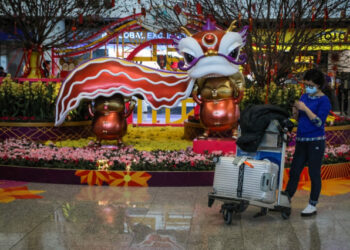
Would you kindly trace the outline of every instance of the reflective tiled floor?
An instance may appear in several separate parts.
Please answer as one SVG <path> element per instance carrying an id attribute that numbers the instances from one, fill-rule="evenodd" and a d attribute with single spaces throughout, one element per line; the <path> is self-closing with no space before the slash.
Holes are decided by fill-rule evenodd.
<path id="1" fill-rule="evenodd" d="M 292 249 L 350 249 L 350 193 L 334 196 L 321 196 L 317 216 L 310 218 L 300 218 L 300 212 L 308 202 L 308 191 L 298 191 L 293 201 L 290 220 L 283 220 L 279 212 L 269 212 L 266 217 L 252 218 L 260 209 L 250 206 L 243 214 L 234 216 L 232 225 L 226 225 L 219 211 L 221 203 L 216 201 L 211 209 L 207 207 L 207 193 L 211 191 L 211 187 L 138 188 L 98 187 L 92 186 L 27 183 L 29 190 L 44 190 L 42 199 L 18 199 L 8 203 L 0 203 L 0 249 L 58 249 L 82 249 L 87 250 L 128 249 L 132 250 L 141 249 L 196 249 L 201 250 L 255 249 Z"/>

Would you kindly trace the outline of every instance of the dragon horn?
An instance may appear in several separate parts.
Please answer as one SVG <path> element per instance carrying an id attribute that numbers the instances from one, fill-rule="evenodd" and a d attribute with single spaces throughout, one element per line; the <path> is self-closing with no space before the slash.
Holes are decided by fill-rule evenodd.
<path id="1" fill-rule="evenodd" d="M 229 27 L 226 31 L 226 32 L 230 32 L 231 31 L 237 27 L 235 24 L 237 21 L 238 20 L 234 20 L 234 22 L 233 20 Z"/>
<path id="2" fill-rule="evenodd" d="M 192 35 L 188 29 L 182 26 L 181 28 L 185 33 L 187 36 L 191 37 Z"/>

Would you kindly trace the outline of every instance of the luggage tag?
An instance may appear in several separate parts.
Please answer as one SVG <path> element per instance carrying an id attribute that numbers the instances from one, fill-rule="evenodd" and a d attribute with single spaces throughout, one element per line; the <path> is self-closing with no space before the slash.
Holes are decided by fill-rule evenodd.
<path id="1" fill-rule="evenodd" d="M 250 167 L 250 168 L 254 168 L 254 166 L 246 160 L 249 158 L 247 156 L 243 156 L 241 157 L 235 157 L 233 161 L 233 164 L 239 167 L 243 164 L 244 164 Z"/>
<path id="2" fill-rule="evenodd" d="M 237 166 L 238 166 L 238 167 L 246 161 L 248 157 L 246 156 L 242 156 L 240 157 L 236 157 L 234 158 L 232 163 Z"/>

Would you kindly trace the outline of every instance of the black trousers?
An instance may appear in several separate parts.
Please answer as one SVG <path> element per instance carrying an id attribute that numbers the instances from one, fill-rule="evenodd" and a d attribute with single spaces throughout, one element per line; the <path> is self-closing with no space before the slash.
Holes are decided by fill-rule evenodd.
<path id="1" fill-rule="evenodd" d="M 311 181 L 311 190 L 309 203 L 312 205 L 316 205 L 317 204 L 321 189 L 321 170 L 322 160 L 324 156 L 325 148 L 325 140 L 320 140 L 318 141 L 296 142 L 295 151 L 292 162 L 291 167 L 290 174 L 290 178 L 286 188 L 286 190 L 291 197 L 294 195 L 297 189 L 300 176 L 303 169 L 307 165 L 309 168 L 309 174 Z"/>
<path id="2" fill-rule="evenodd" d="M 341 114 L 344 113 L 345 113 L 346 116 L 348 113 L 348 94 L 349 90 L 347 89 L 341 89 L 338 94 L 339 112 L 340 110 Z"/>
<path id="3" fill-rule="evenodd" d="M 344 94 L 343 109 L 342 109 L 345 114 L 348 115 L 348 97 L 349 89 L 344 89 L 343 95 Z"/>

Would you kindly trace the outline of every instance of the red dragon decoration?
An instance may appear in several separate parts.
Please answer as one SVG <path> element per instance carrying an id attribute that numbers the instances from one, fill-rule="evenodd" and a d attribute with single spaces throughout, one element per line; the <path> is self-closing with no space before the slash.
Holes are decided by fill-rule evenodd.
<path id="1" fill-rule="evenodd" d="M 245 43 L 248 27 L 244 27 L 241 32 L 231 32 L 234 27 L 234 21 L 226 31 L 219 29 L 208 19 L 201 32 L 192 35 L 185 27 L 186 38 L 180 39 L 174 38 L 174 43 L 179 53 L 183 55 L 185 61 L 179 63 L 179 69 L 188 72 L 175 72 L 155 69 L 118 58 L 108 58 L 104 57 L 91 60 L 80 65 L 69 74 L 62 84 L 56 103 L 56 112 L 55 125 L 57 126 L 63 123 L 69 111 L 77 107 L 83 99 L 93 100 L 99 97 L 111 97 L 117 94 L 127 97 L 135 96 L 141 97 L 154 109 L 159 109 L 163 107 L 171 108 L 177 106 L 181 100 L 188 98 L 191 94 L 195 86 L 202 98 L 196 97 L 195 99 L 205 103 L 209 99 L 215 99 L 225 106 L 224 102 L 234 106 L 242 97 L 240 92 L 231 90 L 236 89 L 232 82 L 228 85 L 230 95 L 220 95 L 220 91 L 214 87 L 211 97 L 205 96 L 203 89 L 213 86 L 206 84 L 206 80 L 218 78 L 229 78 L 239 73 L 239 66 L 246 61 L 246 55 L 239 52 Z M 210 119 L 216 119 L 216 113 L 215 106 Z M 221 126 L 220 122 L 213 126 Z M 197 95 L 197 91 L 192 94 Z M 209 125 L 204 123 L 207 128 Z"/>

